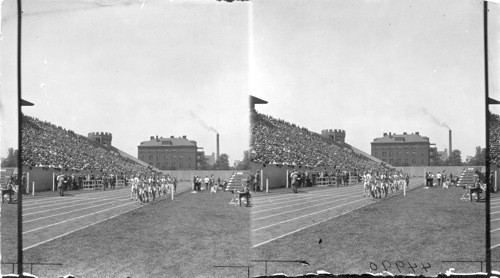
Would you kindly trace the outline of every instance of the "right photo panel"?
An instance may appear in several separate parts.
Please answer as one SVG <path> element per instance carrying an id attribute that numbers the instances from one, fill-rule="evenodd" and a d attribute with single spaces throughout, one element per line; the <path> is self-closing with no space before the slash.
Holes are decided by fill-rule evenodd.
<path id="1" fill-rule="evenodd" d="M 389 272 L 395 275 L 410 274 L 432 276 L 447 272 L 466 273 L 485 271 L 486 251 L 486 220 L 485 181 L 486 131 L 483 1 L 413 1 L 323 1 L 257 1 L 252 1 L 249 31 L 251 145 L 251 207 L 252 269 L 254 276 L 281 273 L 296 275 L 309 273 L 356 274 Z M 491 199 L 492 260 L 500 260 L 500 200 L 494 186 Z M 500 127 L 498 104 L 490 115 L 491 166 L 496 168 Z M 492 85 L 489 92 L 498 99 L 497 86 Z M 495 185 L 498 172 L 492 170 Z M 493 46 L 499 38 L 492 36 Z"/>

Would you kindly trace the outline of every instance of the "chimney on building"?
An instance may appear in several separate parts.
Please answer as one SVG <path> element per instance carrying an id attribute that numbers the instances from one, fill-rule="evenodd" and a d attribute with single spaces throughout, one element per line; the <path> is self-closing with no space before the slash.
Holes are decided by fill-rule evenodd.
<path id="1" fill-rule="evenodd" d="M 150 136 L 150 140 L 154 140 L 154 136 Z"/>
<path id="2" fill-rule="evenodd" d="M 219 135 L 217 132 L 216 137 L 216 160 L 220 159 L 219 158 Z"/>
<path id="3" fill-rule="evenodd" d="M 449 156 L 451 159 L 452 151 L 452 132 L 450 128 L 449 133 Z"/>
<path id="4" fill-rule="evenodd" d="M 182 136 L 183 139 L 187 139 L 187 136 L 185 135 Z"/>

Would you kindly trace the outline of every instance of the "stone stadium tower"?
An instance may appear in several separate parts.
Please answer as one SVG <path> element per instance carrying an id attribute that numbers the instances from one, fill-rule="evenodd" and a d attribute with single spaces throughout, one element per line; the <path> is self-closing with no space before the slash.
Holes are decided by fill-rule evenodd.
<path id="1" fill-rule="evenodd" d="M 326 129 L 321 131 L 321 135 L 338 143 L 343 144 L 345 143 L 345 130 L 335 129 L 334 130 L 330 129 Z"/>
<path id="2" fill-rule="evenodd" d="M 108 147 L 111 147 L 112 138 L 112 134 L 107 132 L 92 132 L 87 134 L 89 139 L 98 143 L 104 145 Z"/>

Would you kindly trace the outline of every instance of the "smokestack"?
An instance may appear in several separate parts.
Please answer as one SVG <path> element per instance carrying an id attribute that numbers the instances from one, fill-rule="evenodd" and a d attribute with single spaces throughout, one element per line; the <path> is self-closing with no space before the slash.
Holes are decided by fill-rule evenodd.
<path id="1" fill-rule="evenodd" d="M 449 133 L 449 156 L 451 159 L 452 153 L 452 132 L 450 128 Z"/>
<path id="2" fill-rule="evenodd" d="M 220 159 L 219 158 L 219 135 L 217 132 L 216 137 L 216 160 Z"/>

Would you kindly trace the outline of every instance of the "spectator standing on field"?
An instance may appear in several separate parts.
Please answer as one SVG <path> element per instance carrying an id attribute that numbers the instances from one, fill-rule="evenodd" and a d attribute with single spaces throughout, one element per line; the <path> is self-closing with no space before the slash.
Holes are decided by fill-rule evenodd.
<path id="1" fill-rule="evenodd" d="M 58 187 L 57 185 L 59 193 L 60 196 L 64 196 L 64 181 L 65 179 L 63 174 L 61 172 L 57 177 Z"/>
<path id="2" fill-rule="evenodd" d="M 205 185 L 205 189 L 208 191 L 209 190 L 209 186 L 210 180 L 208 176 L 208 174 L 204 180 Z"/>
<path id="3" fill-rule="evenodd" d="M 291 186 L 292 184 L 293 193 L 298 193 L 297 186 L 298 188 L 299 180 L 299 176 L 298 172 L 294 170 L 291 174 L 291 180 L 292 178 Z"/>

